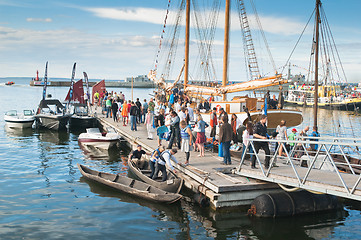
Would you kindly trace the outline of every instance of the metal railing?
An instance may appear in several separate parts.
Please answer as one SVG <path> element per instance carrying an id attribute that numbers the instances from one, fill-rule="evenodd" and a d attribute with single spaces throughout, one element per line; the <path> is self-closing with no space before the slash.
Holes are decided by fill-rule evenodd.
<path id="1" fill-rule="evenodd" d="M 310 189 L 307 183 L 311 182 L 310 174 L 317 171 L 317 174 L 327 173 L 340 180 L 343 190 L 339 193 L 333 194 L 343 197 L 359 200 L 361 200 L 361 195 L 360 190 L 355 197 L 355 192 L 358 187 L 361 180 L 361 162 L 358 151 L 361 147 L 361 139 L 345 138 L 319 137 L 302 137 L 302 140 L 255 139 L 247 139 L 248 143 L 243 152 L 241 160 L 236 172 L 241 175 L 241 171 L 247 164 L 245 162 L 246 156 L 254 157 L 259 168 L 251 170 L 258 173 L 254 175 L 262 180 L 273 182 L 277 182 L 274 175 L 270 178 L 270 174 L 274 172 L 276 159 L 283 159 L 282 167 L 291 168 L 293 173 L 292 178 L 297 180 L 297 184 L 293 182 L 288 185 L 293 186 L 297 185 L 299 188 Z M 274 150 L 268 157 L 270 157 L 269 167 L 267 168 L 262 165 L 261 158 L 262 154 L 257 154 L 256 149 L 260 142 L 265 142 L 270 146 L 275 145 Z M 345 149 L 352 149 L 357 151 L 354 155 L 350 155 Z M 327 188 L 327 181 L 323 184 L 326 188 L 320 191 L 326 193 L 331 192 Z M 282 145 L 283 156 L 279 156 L 279 150 Z M 301 168 L 303 173 L 307 170 L 303 177 L 300 176 Z M 353 175 L 352 181 L 346 176 Z M 283 179 L 282 183 L 287 185 Z M 267 154 L 262 157 L 267 157 Z M 330 184 L 330 189 L 333 187 Z"/>

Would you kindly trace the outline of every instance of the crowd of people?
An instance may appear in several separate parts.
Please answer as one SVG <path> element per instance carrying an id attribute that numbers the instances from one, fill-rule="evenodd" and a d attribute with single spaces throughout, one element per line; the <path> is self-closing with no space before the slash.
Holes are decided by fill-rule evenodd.
<path id="1" fill-rule="evenodd" d="M 222 108 L 218 109 L 216 108 L 210 109 L 212 98 L 201 101 L 197 104 L 191 102 L 191 98 L 177 88 L 162 94 L 156 93 L 154 97 L 141 101 L 138 97 L 136 101 L 126 100 L 122 92 L 106 92 L 94 94 L 94 103 L 102 108 L 103 112 L 107 118 L 113 118 L 113 122 L 119 122 L 126 126 L 130 124 L 131 131 L 137 131 L 138 124 L 145 124 L 147 131 L 147 139 L 152 140 L 156 137 L 159 147 L 152 154 L 150 164 L 152 175 L 156 177 L 159 171 L 164 173 L 166 165 L 170 164 L 170 159 L 175 159 L 174 155 L 179 150 L 185 153 L 185 165 L 190 164 L 190 155 L 192 151 L 198 151 L 198 157 L 205 157 L 205 143 L 207 143 L 206 128 L 210 128 L 210 138 L 212 143 L 217 142 L 219 155 L 224 161 L 220 164 L 228 165 L 232 164 L 230 152 L 231 143 L 238 144 L 240 139 L 238 131 L 243 124 L 234 113 L 229 119 L 227 112 Z M 248 143 L 250 138 L 265 139 L 273 138 L 281 140 L 292 140 L 296 139 L 297 130 L 293 128 L 291 133 L 287 136 L 287 130 L 286 121 L 282 120 L 277 128 L 275 136 L 269 136 L 267 128 L 267 115 L 261 115 L 258 123 L 248 122 L 242 134 L 242 138 L 243 151 L 247 151 L 251 156 L 251 167 L 256 169 L 256 159 L 253 153 L 253 149 L 258 153 L 260 149 L 263 149 L 266 155 L 265 160 L 265 167 L 269 169 L 270 159 L 270 145 L 268 141 L 254 141 L 254 149 Z M 269 93 L 267 97 L 271 107 L 274 105 L 281 107 L 281 101 L 276 100 L 274 95 L 271 100 Z M 278 147 L 277 143 L 274 150 L 278 149 L 278 155 L 283 157 L 284 153 L 283 144 Z M 209 114 L 209 122 L 204 121 L 201 113 Z M 138 157 L 145 153 L 133 152 L 132 157 Z M 307 135 L 308 127 L 301 131 L 300 135 Z M 314 136 L 320 136 L 315 128 L 312 134 Z M 297 147 L 294 143 L 290 143 L 288 147 Z M 217 126 L 219 129 L 218 140 L 216 133 Z M 314 143 L 310 148 L 317 149 Z M 162 145 L 165 140 L 169 142 L 166 144 Z M 174 170 L 173 165 L 168 167 Z"/>

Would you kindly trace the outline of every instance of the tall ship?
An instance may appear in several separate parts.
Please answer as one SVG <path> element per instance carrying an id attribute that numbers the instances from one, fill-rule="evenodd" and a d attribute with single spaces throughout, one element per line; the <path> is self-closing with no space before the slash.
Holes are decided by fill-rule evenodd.
<path id="1" fill-rule="evenodd" d="M 267 109 L 267 104 L 264 96 L 256 96 L 250 97 L 250 92 L 254 92 L 259 89 L 273 87 L 280 88 L 283 84 L 287 84 L 289 81 L 275 70 L 275 75 L 269 76 L 261 75 L 254 46 L 249 22 L 244 1 L 237 1 L 237 7 L 242 34 L 242 39 L 244 44 L 245 60 L 249 77 L 246 81 L 238 83 L 231 83 L 228 78 L 230 43 L 230 0 L 225 0 L 225 13 L 223 63 L 222 80 L 221 84 L 209 84 L 210 86 L 199 85 L 190 83 L 190 32 L 191 7 L 190 0 L 180 2 L 173 30 L 170 34 L 170 39 L 166 44 L 163 36 L 165 31 L 169 12 L 169 3 L 168 5 L 167 14 L 165 18 L 163 30 L 154 66 L 148 75 L 148 78 L 154 81 L 158 86 L 160 92 L 166 92 L 172 89 L 180 80 L 183 75 L 183 91 L 197 103 L 203 101 L 209 97 L 211 100 L 211 108 L 215 107 L 218 109 L 222 108 L 229 114 L 236 114 L 239 119 L 243 122 L 248 121 L 249 117 L 254 121 L 258 120 L 259 116 L 266 113 L 268 117 L 268 128 L 275 128 L 282 119 L 286 120 L 290 127 L 299 125 L 303 120 L 301 111 L 290 109 L 284 109 L 281 103 L 279 109 Z M 203 81 L 207 80 L 211 83 L 217 83 L 218 81 L 216 76 L 213 57 L 214 53 L 213 49 L 215 33 L 219 11 L 221 7 L 220 4 L 213 7 L 214 11 L 204 15 L 200 13 L 199 9 L 194 9 L 194 15 L 195 23 L 191 24 L 197 27 L 196 34 L 199 51 L 197 58 L 192 60 L 196 61 L 191 67 L 199 66 L 200 70 L 200 77 L 196 78 Z M 176 47 L 178 42 L 179 30 L 179 26 L 182 19 L 184 8 L 185 10 L 185 33 L 184 62 L 181 67 L 180 72 L 174 83 L 166 83 L 164 79 L 169 79 L 171 65 L 178 60 L 175 57 Z M 166 56 L 164 67 L 161 77 L 156 77 L 160 67 L 161 56 Z M 162 46 L 170 46 L 169 54 L 161 54 Z M 233 97 L 230 101 L 226 96 L 232 93 L 240 93 L 242 96 Z M 203 114 L 205 121 L 209 120 L 209 114 Z M 281 91 L 279 100 L 283 98 Z M 272 57 L 269 50 L 269 56 Z M 276 69 L 275 64 L 272 65 Z"/>

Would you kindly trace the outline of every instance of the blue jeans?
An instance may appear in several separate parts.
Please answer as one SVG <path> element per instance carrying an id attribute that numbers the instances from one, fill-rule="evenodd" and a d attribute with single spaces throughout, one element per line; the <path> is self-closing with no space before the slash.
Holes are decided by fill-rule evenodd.
<path id="1" fill-rule="evenodd" d="M 157 164 L 155 168 L 155 172 L 152 178 L 153 180 L 157 178 L 160 171 L 162 174 L 162 181 L 166 181 L 167 179 L 167 175 L 166 166 L 164 165 L 162 165 L 158 163 Z"/>
<path id="2" fill-rule="evenodd" d="M 137 125 L 136 121 L 136 119 L 137 121 L 136 116 L 130 115 L 130 118 L 131 130 L 135 130 L 136 132 L 137 128 L 137 126 L 136 123 Z"/>
<path id="3" fill-rule="evenodd" d="M 247 150 L 249 154 L 252 154 L 253 153 L 253 149 L 251 145 L 249 145 Z M 242 154 L 241 156 L 243 156 L 243 155 L 246 150 L 246 145 L 244 144 L 243 143 Z M 247 156 L 246 154 L 245 158 Z M 247 155 L 247 152 L 246 153 Z"/>
<path id="4" fill-rule="evenodd" d="M 155 162 L 154 162 L 150 160 L 149 163 L 150 168 L 151 172 L 150 178 L 152 179 L 155 172 Z"/>
<path id="5" fill-rule="evenodd" d="M 222 145 L 223 154 L 224 162 L 225 164 L 230 163 L 231 163 L 230 148 L 230 141 L 226 141 L 228 142 L 223 142 Z"/>
<path id="6" fill-rule="evenodd" d="M 108 115 L 110 117 L 111 108 L 110 107 L 106 107 L 106 118 L 108 118 Z"/>

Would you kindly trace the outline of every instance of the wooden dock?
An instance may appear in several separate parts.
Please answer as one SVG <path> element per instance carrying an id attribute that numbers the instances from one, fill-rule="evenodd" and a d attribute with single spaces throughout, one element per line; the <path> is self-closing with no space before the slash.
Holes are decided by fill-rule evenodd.
<path id="1" fill-rule="evenodd" d="M 223 158 L 218 157 L 218 153 L 206 152 L 204 157 L 198 157 L 198 152 L 191 151 L 190 162 L 188 166 L 184 166 L 185 158 L 185 154 L 179 150 L 175 156 L 180 164 L 173 164 L 176 169 L 178 174 L 185 180 L 185 186 L 196 193 L 201 193 L 209 198 L 212 208 L 217 209 L 227 207 L 245 206 L 250 205 L 254 198 L 262 194 L 272 192 L 281 191 L 279 187 L 275 184 L 240 176 L 233 173 L 239 164 L 239 160 L 232 159 L 232 165 L 221 165 Z M 130 131 L 130 125 L 124 127 L 121 122 L 115 123 L 112 118 L 105 118 L 98 107 L 97 115 L 99 122 L 104 126 L 112 127 L 125 139 L 133 146 L 140 144 L 145 151 L 152 152 L 158 147 L 157 144 L 156 135 L 154 134 L 155 140 L 147 140 L 147 134 L 145 125 L 141 124 L 137 126 L 137 131 Z M 168 142 L 163 140 L 162 145 L 167 146 Z"/>

